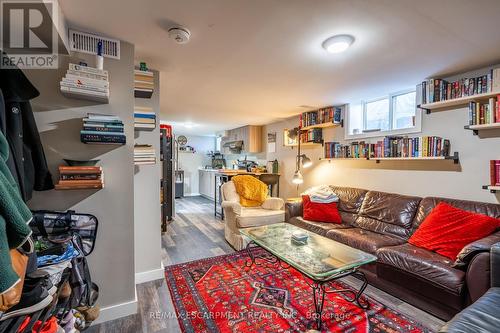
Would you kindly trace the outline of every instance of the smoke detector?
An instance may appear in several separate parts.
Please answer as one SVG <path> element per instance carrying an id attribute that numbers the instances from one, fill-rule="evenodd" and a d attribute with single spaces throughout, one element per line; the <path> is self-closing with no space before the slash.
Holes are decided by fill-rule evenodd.
<path id="1" fill-rule="evenodd" d="M 188 42 L 190 38 L 190 31 L 185 28 L 177 27 L 173 27 L 168 30 L 169 36 L 172 39 L 177 43 L 180 44 L 184 44 Z"/>

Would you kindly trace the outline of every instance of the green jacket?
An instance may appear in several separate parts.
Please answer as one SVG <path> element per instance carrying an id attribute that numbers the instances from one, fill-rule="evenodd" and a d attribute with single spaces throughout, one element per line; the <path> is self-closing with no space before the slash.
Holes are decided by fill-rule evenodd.
<path id="1" fill-rule="evenodd" d="M 0 293 L 2 293 L 18 282 L 19 278 L 12 268 L 9 251 L 11 249 L 17 248 L 24 244 L 31 234 L 31 230 L 28 224 L 32 218 L 32 214 L 22 199 L 16 183 L 6 164 L 9 154 L 9 148 L 8 143 L 4 135 L 0 131 Z"/>

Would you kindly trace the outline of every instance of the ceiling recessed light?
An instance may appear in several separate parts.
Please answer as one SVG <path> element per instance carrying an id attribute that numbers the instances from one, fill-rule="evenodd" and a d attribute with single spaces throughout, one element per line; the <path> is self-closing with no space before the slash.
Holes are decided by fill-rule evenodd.
<path id="1" fill-rule="evenodd" d="M 200 125 L 195 123 L 190 122 L 186 122 L 182 124 L 185 128 L 191 129 L 192 128 L 197 127 Z"/>
<path id="2" fill-rule="evenodd" d="M 323 42 L 322 46 L 327 52 L 332 53 L 339 53 L 343 52 L 349 48 L 349 46 L 351 46 L 354 41 L 354 37 L 350 35 L 337 35 L 327 39 Z"/>

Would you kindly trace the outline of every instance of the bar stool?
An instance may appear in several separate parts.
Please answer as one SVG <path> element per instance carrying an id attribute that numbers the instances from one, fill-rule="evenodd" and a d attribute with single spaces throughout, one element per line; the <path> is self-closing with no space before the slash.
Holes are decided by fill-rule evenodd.
<path id="1" fill-rule="evenodd" d="M 279 181 L 280 175 L 276 174 L 264 173 L 266 174 L 260 174 L 259 179 L 267 185 L 268 185 L 269 189 L 269 193 L 272 198 L 274 190 L 275 188 L 276 190 L 276 197 L 279 197 Z"/>

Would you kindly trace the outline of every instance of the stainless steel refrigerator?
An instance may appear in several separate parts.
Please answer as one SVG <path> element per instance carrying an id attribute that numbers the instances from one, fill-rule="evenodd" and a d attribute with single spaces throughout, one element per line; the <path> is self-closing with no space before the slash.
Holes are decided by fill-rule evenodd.
<path id="1" fill-rule="evenodd" d="M 174 167 L 176 158 L 175 149 L 175 139 L 170 125 L 160 125 L 160 150 L 162 166 L 161 192 L 162 196 L 161 208 L 162 214 L 161 228 L 162 232 L 166 232 L 168 226 L 175 216 L 175 182 Z"/>

